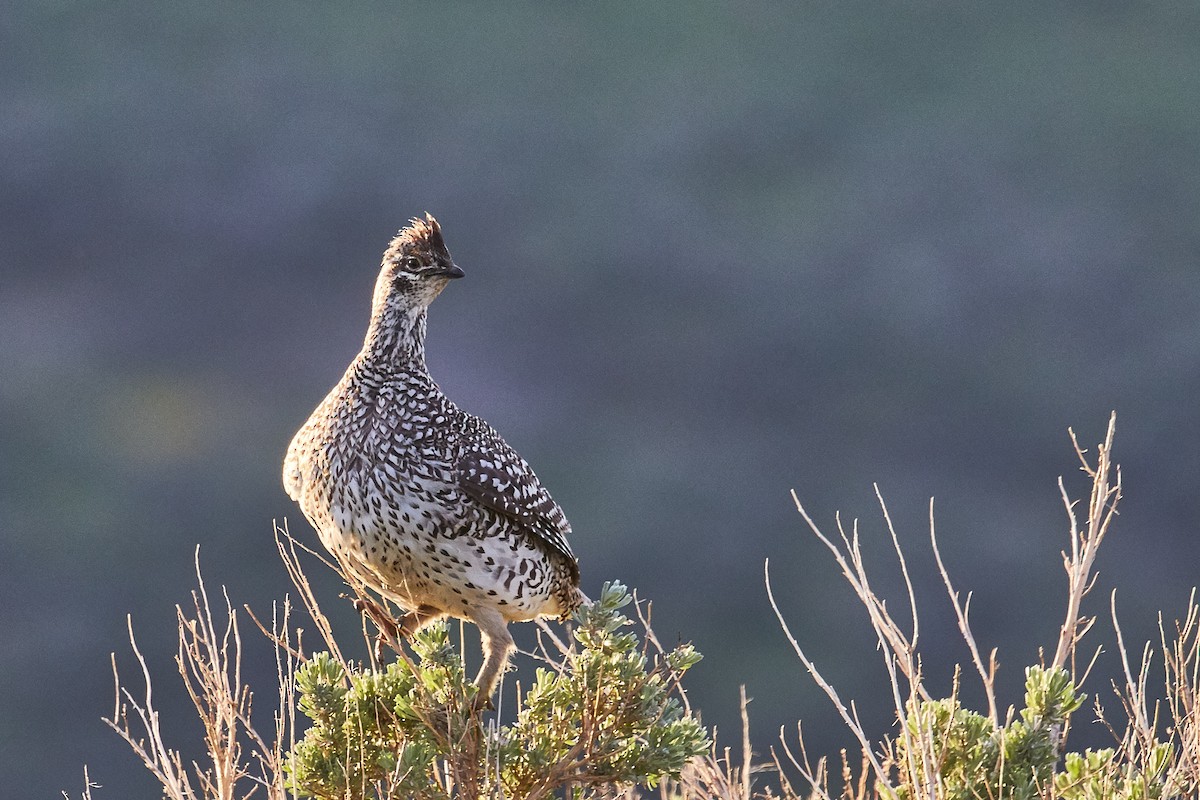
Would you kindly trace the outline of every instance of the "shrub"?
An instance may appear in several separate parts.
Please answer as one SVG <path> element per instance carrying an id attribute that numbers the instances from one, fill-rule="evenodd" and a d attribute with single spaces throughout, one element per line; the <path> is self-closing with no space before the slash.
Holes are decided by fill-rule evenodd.
<path id="1" fill-rule="evenodd" d="M 1146 800 L 1200 796 L 1200 611 L 1193 598 L 1171 634 L 1160 620 L 1165 693 L 1153 702 L 1147 681 L 1154 653 L 1148 645 L 1133 669 L 1112 602 L 1112 617 L 1125 678 L 1117 688 L 1123 724 L 1116 724 L 1096 702 L 1097 717 L 1114 732 L 1115 747 L 1064 753 L 1072 721 L 1086 700 L 1076 668 L 1076 648 L 1096 620 L 1081 610 L 1095 579 L 1095 556 L 1116 514 L 1121 494 L 1120 473 L 1111 460 L 1115 414 L 1092 462 L 1071 434 L 1082 468 L 1093 482 L 1084 520 L 1058 481 L 1070 525 L 1070 549 L 1062 555 L 1068 577 L 1066 610 L 1050 663 L 1027 667 L 1023 708 L 1000 715 L 995 689 L 996 657 L 982 658 L 968 619 L 970 598 L 963 602 L 941 560 L 930 507 L 930 537 L 937 566 L 986 698 L 987 709 L 966 709 L 959 700 L 960 666 L 950 697 L 935 697 L 925 685 L 918 647 L 916 597 L 883 496 L 876 491 L 907 588 L 912 624 L 901 624 L 871 588 L 855 525 L 848 533 L 838 517 L 838 538 L 826 537 L 796 498 L 797 509 L 854 589 L 876 634 L 891 685 L 896 724 L 891 735 L 871 736 L 791 633 L 773 597 L 768 564 L 765 587 L 786 638 L 860 743 L 860 767 L 843 752 L 839 785 L 831 787 L 828 759 L 810 760 L 803 741 L 782 738 L 765 763 L 752 763 L 744 689 L 741 763 L 715 749 L 691 710 L 678 680 L 701 656 L 687 644 L 670 650 L 661 647 L 636 603 L 621 583 L 606 584 L 597 602 L 578 611 L 568 644 L 543 624 L 538 657 L 543 662 L 509 725 L 485 721 L 444 623 L 428 627 L 409 642 L 416 658 L 403 653 L 388 666 L 346 660 L 300 566 L 299 547 L 283 528 L 276 531 L 281 555 L 325 647 L 307 654 L 291 621 L 291 600 L 281 602 L 269 626 L 254 622 L 275 644 L 280 709 L 271 735 L 260 735 L 251 722 L 251 693 L 239 678 L 242 653 L 238 617 L 226 595 L 222 626 L 216 624 L 202 578 L 190 614 L 179 609 L 179 670 L 204 726 L 209 763 L 187 771 L 179 754 L 165 746 L 151 699 L 151 679 L 131 630 L 129 636 L 146 684 L 141 701 L 117 678 L 117 703 L 109 723 L 126 739 L 174 800 L 310 797 L 325 799 L 495 797 L 534 800 L 559 792 L 569 798 L 635 797 L 640 786 L 673 800 L 775 798 L 841 800 Z M 347 585 L 360 596 L 366 588 L 343 572 Z M 642 634 L 622 609 L 636 609 Z M 775 771 L 775 782 L 752 780 Z"/>

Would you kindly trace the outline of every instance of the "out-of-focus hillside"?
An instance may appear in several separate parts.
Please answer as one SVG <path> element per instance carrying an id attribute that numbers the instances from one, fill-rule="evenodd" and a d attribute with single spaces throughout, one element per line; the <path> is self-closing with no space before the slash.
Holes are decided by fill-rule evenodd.
<path id="1" fill-rule="evenodd" d="M 1101 559 L 1097 609 L 1115 584 L 1128 639 L 1153 635 L 1156 610 L 1181 611 L 1200 564 L 1200 405 L 1200 11 L 1187 4 L 888 8 L 852 2 L 789 12 L 761 4 L 554 7 L 527 5 L 430 7 L 26 2 L 0 16 L 0 687 L 0 776 L 32 798 L 78 790 L 85 760 L 108 798 L 147 794 L 154 784 L 98 718 L 111 710 L 108 651 L 121 651 L 127 612 L 160 679 L 156 697 L 181 743 L 189 733 L 187 696 L 170 684 L 175 602 L 187 602 L 196 542 L 210 583 L 228 583 L 235 600 L 262 608 L 288 588 L 270 536 L 274 517 L 308 533 L 277 478 L 285 443 L 360 345 L 379 253 L 408 216 L 433 211 L 466 274 L 431 309 L 430 369 L 460 405 L 489 419 L 531 462 L 572 519 L 587 591 L 616 576 L 652 599 L 658 635 L 694 640 L 707 659 L 690 674 L 693 701 L 729 735 L 736 729 L 737 683 L 747 683 L 758 746 L 800 716 L 812 747 L 831 750 L 848 742 L 775 626 L 761 583 L 763 557 L 795 629 L 824 670 L 867 709 L 883 685 L 862 614 L 791 506 L 792 487 L 823 523 L 841 508 L 888 557 L 870 483 L 878 481 L 915 561 L 924 551 L 928 496 L 937 495 L 942 549 L 961 588 L 977 590 L 973 616 L 982 647 L 1001 646 L 1001 686 L 1017 701 L 1022 667 L 1057 634 L 1065 521 L 1053 479 L 1077 466 L 1064 429 L 1096 442 L 1115 407 L 1127 499 Z M 916 564 L 931 674 L 959 656 L 952 615 L 932 572 Z M 274 662 L 246 665 L 268 698 Z"/>

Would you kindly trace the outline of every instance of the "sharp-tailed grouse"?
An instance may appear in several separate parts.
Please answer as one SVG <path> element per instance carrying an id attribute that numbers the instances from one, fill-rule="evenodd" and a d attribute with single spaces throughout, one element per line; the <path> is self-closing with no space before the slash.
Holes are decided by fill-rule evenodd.
<path id="1" fill-rule="evenodd" d="M 480 630 L 486 659 L 476 679 L 483 700 L 489 698 L 514 646 L 506 623 L 571 614 L 582 602 L 577 561 L 566 539 L 571 529 L 563 513 L 525 461 L 485 421 L 461 410 L 443 394 L 426 369 L 424 346 L 427 307 L 462 270 L 453 263 L 434 217 L 427 215 L 400 231 L 385 253 L 374 291 L 371 319 L 363 347 L 339 381 L 293 438 L 282 469 L 285 488 L 315 527 L 324 545 L 370 586 L 408 611 L 395 626 L 405 636 L 440 616 L 472 620 Z"/>

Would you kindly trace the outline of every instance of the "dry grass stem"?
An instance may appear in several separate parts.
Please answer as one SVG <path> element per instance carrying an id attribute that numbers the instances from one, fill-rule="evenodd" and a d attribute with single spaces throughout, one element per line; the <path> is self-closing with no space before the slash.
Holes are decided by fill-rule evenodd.
<path id="1" fill-rule="evenodd" d="M 929 505 L 929 523 L 930 539 L 937 568 L 954 609 L 960 633 L 969 649 L 973 664 L 984 688 L 988 705 L 988 718 L 993 725 L 999 725 L 998 710 L 995 692 L 996 652 L 994 648 L 990 651 L 988 665 L 985 667 L 969 622 L 969 615 L 972 593 L 968 593 L 965 601 L 960 603 L 960 595 L 954 588 L 948 571 L 942 559 L 937 539 L 934 512 L 934 501 L 931 497 Z"/>
<path id="2" fill-rule="evenodd" d="M 223 621 L 218 625 L 200 570 L 198 548 L 195 559 L 198 588 L 193 594 L 193 608 L 186 614 L 181 606 L 176 608 L 179 634 L 176 664 L 187 692 L 201 720 L 210 766 L 192 764 L 191 777 L 179 752 L 166 746 L 154 702 L 150 671 L 128 620 L 130 644 L 142 673 L 145 694 L 139 701 L 122 685 L 114 653 L 113 659 L 115 701 L 113 715 L 104 721 L 126 740 L 163 787 L 165 795 L 173 800 L 233 800 L 237 797 L 251 797 L 261 788 L 271 800 L 286 798 L 282 775 L 282 744 L 268 746 L 251 723 L 252 694 L 241 677 L 242 643 L 235 610 L 225 594 Z M 243 740 L 250 745 L 253 755 L 249 763 L 243 756 Z"/>
<path id="3" fill-rule="evenodd" d="M 1092 479 L 1086 528 L 1081 531 L 1074 508 L 1076 503 L 1071 500 L 1060 477 L 1059 482 L 1060 493 L 1070 522 L 1071 553 L 1062 553 L 1064 568 L 1068 575 L 1068 601 L 1066 613 L 1051 666 L 1065 669 L 1070 661 L 1071 674 L 1075 675 L 1074 657 L 1077 644 L 1095 622 L 1095 618 L 1082 615 L 1081 608 L 1083 599 L 1091 589 L 1096 579 L 1093 568 L 1097 552 L 1116 513 L 1116 508 L 1121 496 L 1121 479 L 1119 467 L 1115 469 L 1115 482 L 1110 483 L 1111 455 L 1116 419 L 1115 411 L 1110 418 L 1104 442 L 1097 447 L 1096 464 L 1090 463 L 1073 430 L 1068 430 L 1083 472 Z"/>
<path id="4" fill-rule="evenodd" d="M 871 764 L 877 779 L 886 786 L 889 778 L 882 765 L 874 755 L 872 742 L 855 716 L 841 699 L 833 685 L 825 678 L 794 637 L 775 599 L 770 581 L 769 558 L 764 562 L 764 578 L 770 604 L 787 639 L 812 678 L 831 700 L 843 721 L 859 742 L 863 755 Z M 837 549 L 829 545 L 839 556 Z"/>

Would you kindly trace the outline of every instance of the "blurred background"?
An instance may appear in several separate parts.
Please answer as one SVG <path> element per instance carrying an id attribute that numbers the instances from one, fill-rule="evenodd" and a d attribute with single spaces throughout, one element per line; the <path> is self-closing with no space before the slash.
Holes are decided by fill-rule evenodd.
<path id="1" fill-rule="evenodd" d="M 707 657 L 690 675 L 691 698 L 727 745 L 738 742 L 738 684 L 746 683 L 757 751 L 801 718 L 813 753 L 832 753 L 852 740 L 787 645 L 765 597 L 763 563 L 795 635 L 878 736 L 890 731 L 883 672 L 865 616 L 788 497 L 793 488 L 820 524 L 858 517 L 877 586 L 902 610 L 904 596 L 871 484 L 884 493 L 916 581 L 925 663 L 934 684 L 949 690 L 953 663 L 966 657 L 928 547 L 928 499 L 935 495 L 941 549 L 960 589 L 975 591 L 973 621 L 982 648 L 999 647 L 1001 703 L 1019 703 L 1022 669 L 1056 641 L 1066 587 L 1058 552 L 1068 545 L 1057 476 L 1078 496 L 1086 490 L 1066 429 L 1094 447 L 1115 408 L 1126 501 L 1100 557 L 1092 646 L 1113 642 L 1106 598 L 1115 586 L 1126 640 L 1139 643 L 1183 611 L 1200 562 L 1200 166 L 1200 10 L 1193 4 L 807 4 L 787 10 L 765 3 L 361 5 L 186 4 L 20 2 L 0 18 L 0 777 L 29 798 L 81 792 L 86 762 L 103 798 L 155 796 L 156 784 L 100 718 L 113 709 L 109 653 L 134 677 L 125 631 L 128 613 L 151 667 L 167 740 L 195 757 L 199 730 L 174 668 L 174 604 L 189 604 L 196 544 L 209 586 L 264 612 L 290 588 L 272 541 L 272 521 L 288 518 L 303 542 L 316 538 L 281 489 L 279 471 L 287 441 L 360 347 L 380 253 L 408 217 L 432 211 L 465 273 L 431 309 L 428 364 L 451 398 L 492 422 L 535 467 L 572 519 L 587 592 L 616 577 L 654 601 L 654 626 L 662 641 L 692 640 Z M 267 725 L 274 688 L 271 650 L 248 628 L 245 670 Z M 324 575 L 321 595 L 350 639 L 359 626 Z M 1106 655 L 1085 689 L 1106 699 L 1116 664 Z M 1098 726 L 1079 725 L 1072 743 L 1107 743 Z"/>

